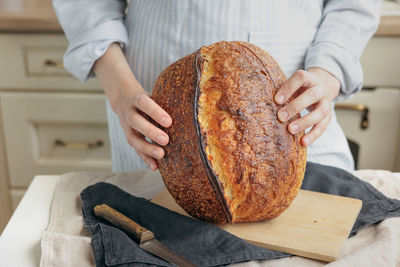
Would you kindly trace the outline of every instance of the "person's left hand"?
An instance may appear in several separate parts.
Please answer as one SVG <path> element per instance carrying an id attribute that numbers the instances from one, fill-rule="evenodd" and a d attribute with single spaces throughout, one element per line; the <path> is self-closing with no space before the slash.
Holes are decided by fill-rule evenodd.
<path id="1" fill-rule="evenodd" d="M 297 70 L 278 90 L 275 95 L 275 101 L 279 104 L 286 104 L 278 111 L 278 119 L 283 122 L 287 121 L 306 108 L 311 112 L 305 116 L 293 121 L 287 126 L 290 133 L 295 134 L 308 128 L 313 127 L 310 132 L 303 136 L 301 142 L 303 146 L 307 146 L 313 143 L 326 129 L 332 117 L 332 100 L 339 94 L 340 84 L 338 79 L 328 72 L 320 68 L 311 68 L 307 70 Z M 291 96 L 295 97 L 288 103 L 287 102 Z"/>

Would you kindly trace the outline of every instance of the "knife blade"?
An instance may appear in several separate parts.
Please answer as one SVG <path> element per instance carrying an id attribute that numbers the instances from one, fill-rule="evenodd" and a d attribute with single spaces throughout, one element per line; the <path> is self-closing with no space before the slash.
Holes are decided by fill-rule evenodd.
<path id="1" fill-rule="evenodd" d="M 194 267 L 196 266 L 173 251 L 157 240 L 152 232 L 134 221 L 118 211 L 112 208 L 106 204 L 101 204 L 94 207 L 94 211 L 95 215 L 104 219 L 111 223 L 117 227 L 122 230 L 139 243 L 139 247 L 156 256 L 164 260 L 174 264 L 178 266 L 187 267 Z"/>

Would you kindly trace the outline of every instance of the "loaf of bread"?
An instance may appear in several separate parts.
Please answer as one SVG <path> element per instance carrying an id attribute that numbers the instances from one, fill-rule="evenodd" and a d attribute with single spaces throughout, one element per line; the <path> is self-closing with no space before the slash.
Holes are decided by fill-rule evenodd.
<path id="1" fill-rule="evenodd" d="M 165 150 L 165 157 L 159 161 L 159 169 L 167 189 L 181 207 L 194 217 L 213 223 L 232 223 L 270 219 L 279 215 L 288 207 L 299 191 L 304 176 L 306 160 L 306 148 L 299 143 L 304 133 L 293 135 L 288 132 L 287 127 L 288 123 L 282 123 L 277 118 L 277 111 L 282 107 L 274 102 L 274 95 L 286 77 L 274 59 L 261 48 L 246 42 L 227 42 L 223 41 L 204 47 L 170 65 L 159 76 L 154 87 L 152 97 L 172 117 L 173 123 L 171 127 L 164 129 L 171 139 Z"/>

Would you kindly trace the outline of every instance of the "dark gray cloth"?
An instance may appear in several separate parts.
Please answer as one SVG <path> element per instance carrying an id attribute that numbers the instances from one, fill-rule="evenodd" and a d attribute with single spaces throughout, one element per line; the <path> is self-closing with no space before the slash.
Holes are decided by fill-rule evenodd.
<path id="1" fill-rule="evenodd" d="M 146 266 L 150 265 L 169 266 L 172 265 L 142 250 L 128 235 L 101 219 L 96 217 L 93 212 L 94 205 L 105 203 L 121 212 L 136 221 L 140 224 L 154 232 L 155 236 L 168 247 L 197 265 L 202 266 L 212 266 L 225 265 L 249 260 L 274 259 L 291 256 L 290 254 L 274 251 L 252 245 L 210 224 L 175 213 L 141 198 L 130 195 L 117 187 L 107 183 L 97 183 L 82 191 L 81 196 L 83 203 L 83 213 L 85 224 L 92 234 L 92 246 L 97 266 Z M 362 181 L 344 170 L 308 162 L 302 188 L 309 190 L 357 198 L 363 200 L 363 207 L 349 236 L 355 235 L 358 230 L 370 224 L 376 223 L 386 218 L 400 215 L 400 201 L 388 198 L 367 183 Z"/>

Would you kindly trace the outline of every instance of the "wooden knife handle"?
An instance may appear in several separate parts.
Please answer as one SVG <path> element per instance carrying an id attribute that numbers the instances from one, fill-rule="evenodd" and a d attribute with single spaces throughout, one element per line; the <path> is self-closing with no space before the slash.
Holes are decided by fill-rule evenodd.
<path id="1" fill-rule="evenodd" d="M 154 238 L 154 233 L 149 230 L 143 227 L 134 221 L 106 204 L 102 204 L 94 207 L 94 211 L 95 215 L 104 219 L 108 221 L 117 227 L 124 231 L 131 236 L 141 243 L 147 240 Z"/>

